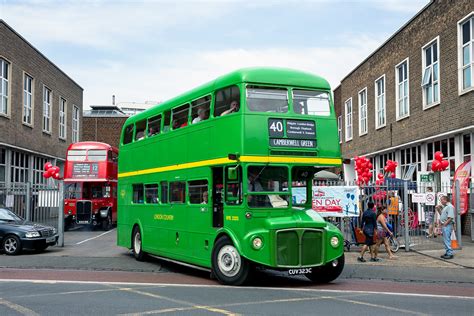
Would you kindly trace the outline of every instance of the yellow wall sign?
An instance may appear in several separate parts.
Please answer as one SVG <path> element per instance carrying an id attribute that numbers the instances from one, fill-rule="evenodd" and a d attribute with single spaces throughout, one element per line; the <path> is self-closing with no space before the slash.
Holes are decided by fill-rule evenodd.
<path id="1" fill-rule="evenodd" d="M 239 221 L 239 217 L 237 216 L 226 216 L 226 220 L 229 221 Z"/>
<path id="2" fill-rule="evenodd" d="M 172 221 L 174 220 L 174 215 L 160 214 L 154 214 L 154 220 Z"/>

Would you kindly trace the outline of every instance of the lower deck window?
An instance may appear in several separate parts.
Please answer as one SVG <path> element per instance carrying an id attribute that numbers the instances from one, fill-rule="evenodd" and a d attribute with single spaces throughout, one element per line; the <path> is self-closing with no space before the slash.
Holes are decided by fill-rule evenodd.
<path id="1" fill-rule="evenodd" d="M 159 202 L 158 193 L 158 184 L 148 184 L 146 185 L 145 186 L 145 197 L 146 203 L 151 204 L 156 204 Z"/>
<path id="2" fill-rule="evenodd" d="M 185 182 L 170 182 L 170 202 L 173 203 L 184 203 L 185 201 L 185 189 L 186 187 Z"/>
<path id="3" fill-rule="evenodd" d="M 133 203 L 140 204 L 144 202 L 144 195 L 143 184 L 133 184 L 133 200 L 132 198 Z"/>
<path id="4" fill-rule="evenodd" d="M 208 204 L 208 181 L 206 180 L 197 180 L 195 181 L 189 181 L 188 183 L 189 195 L 189 203 L 194 204 Z"/>

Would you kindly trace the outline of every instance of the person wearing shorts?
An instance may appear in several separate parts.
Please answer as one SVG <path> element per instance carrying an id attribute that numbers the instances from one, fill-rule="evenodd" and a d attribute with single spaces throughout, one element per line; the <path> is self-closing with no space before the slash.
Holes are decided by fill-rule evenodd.
<path id="1" fill-rule="evenodd" d="M 371 261 L 376 262 L 380 260 L 375 257 L 374 244 L 375 244 L 374 239 L 374 235 L 376 227 L 376 214 L 374 208 L 374 203 L 369 201 L 367 210 L 363 212 L 362 219 L 362 223 L 361 223 L 365 237 L 365 243 L 361 250 L 360 255 L 357 259 L 360 262 L 366 262 L 364 255 L 368 248 L 371 255 Z"/>

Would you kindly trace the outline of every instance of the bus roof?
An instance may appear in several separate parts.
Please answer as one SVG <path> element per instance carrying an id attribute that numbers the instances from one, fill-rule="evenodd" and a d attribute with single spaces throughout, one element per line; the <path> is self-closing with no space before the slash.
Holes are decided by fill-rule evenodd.
<path id="1" fill-rule="evenodd" d="M 70 144 L 67 150 L 81 149 L 85 150 L 92 149 L 104 149 L 108 150 L 110 149 L 115 152 L 118 153 L 118 149 L 117 148 L 106 143 L 100 142 L 87 141 L 83 142 L 79 142 Z"/>
<path id="2" fill-rule="evenodd" d="M 235 84 L 243 82 L 259 84 L 271 84 L 313 88 L 317 87 L 321 89 L 330 90 L 330 86 L 326 79 L 310 73 L 286 68 L 262 67 L 255 67 L 253 68 L 245 68 L 234 71 L 224 75 L 218 78 L 153 107 L 143 112 L 137 114 L 127 119 L 126 124 L 129 124 L 165 111 L 174 107 L 201 97 L 215 90 L 220 89 Z"/>

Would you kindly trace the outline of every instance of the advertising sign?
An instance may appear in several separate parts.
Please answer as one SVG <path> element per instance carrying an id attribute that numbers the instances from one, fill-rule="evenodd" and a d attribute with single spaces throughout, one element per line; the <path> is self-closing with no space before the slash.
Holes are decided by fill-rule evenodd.
<path id="1" fill-rule="evenodd" d="M 329 186 L 325 187 L 319 186 L 313 186 L 313 193 L 312 208 L 321 214 L 321 216 L 339 217 L 350 216 L 359 216 L 359 200 L 358 187 L 354 186 Z"/>
<path id="2" fill-rule="evenodd" d="M 426 203 L 426 194 L 424 193 L 412 193 L 412 202 L 415 203 Z"/>
<path id="3" fill-rule="evenodd" d="M 469 194 L 468 196 L 470 178 L 471 170 L 471 161 L 467 161 L 460 165 L 456 170 L 454 175 L 452 192 L 455 193 L 455 188 L 454 186 L 457 180 L 460 186 L 460 195 L 459 206 L 460 214 L 463 215 L 468 212 L 469 206 Z M 455 194 L 453 194 L 452 204 L 456 206 L 456 201 Z"/>

